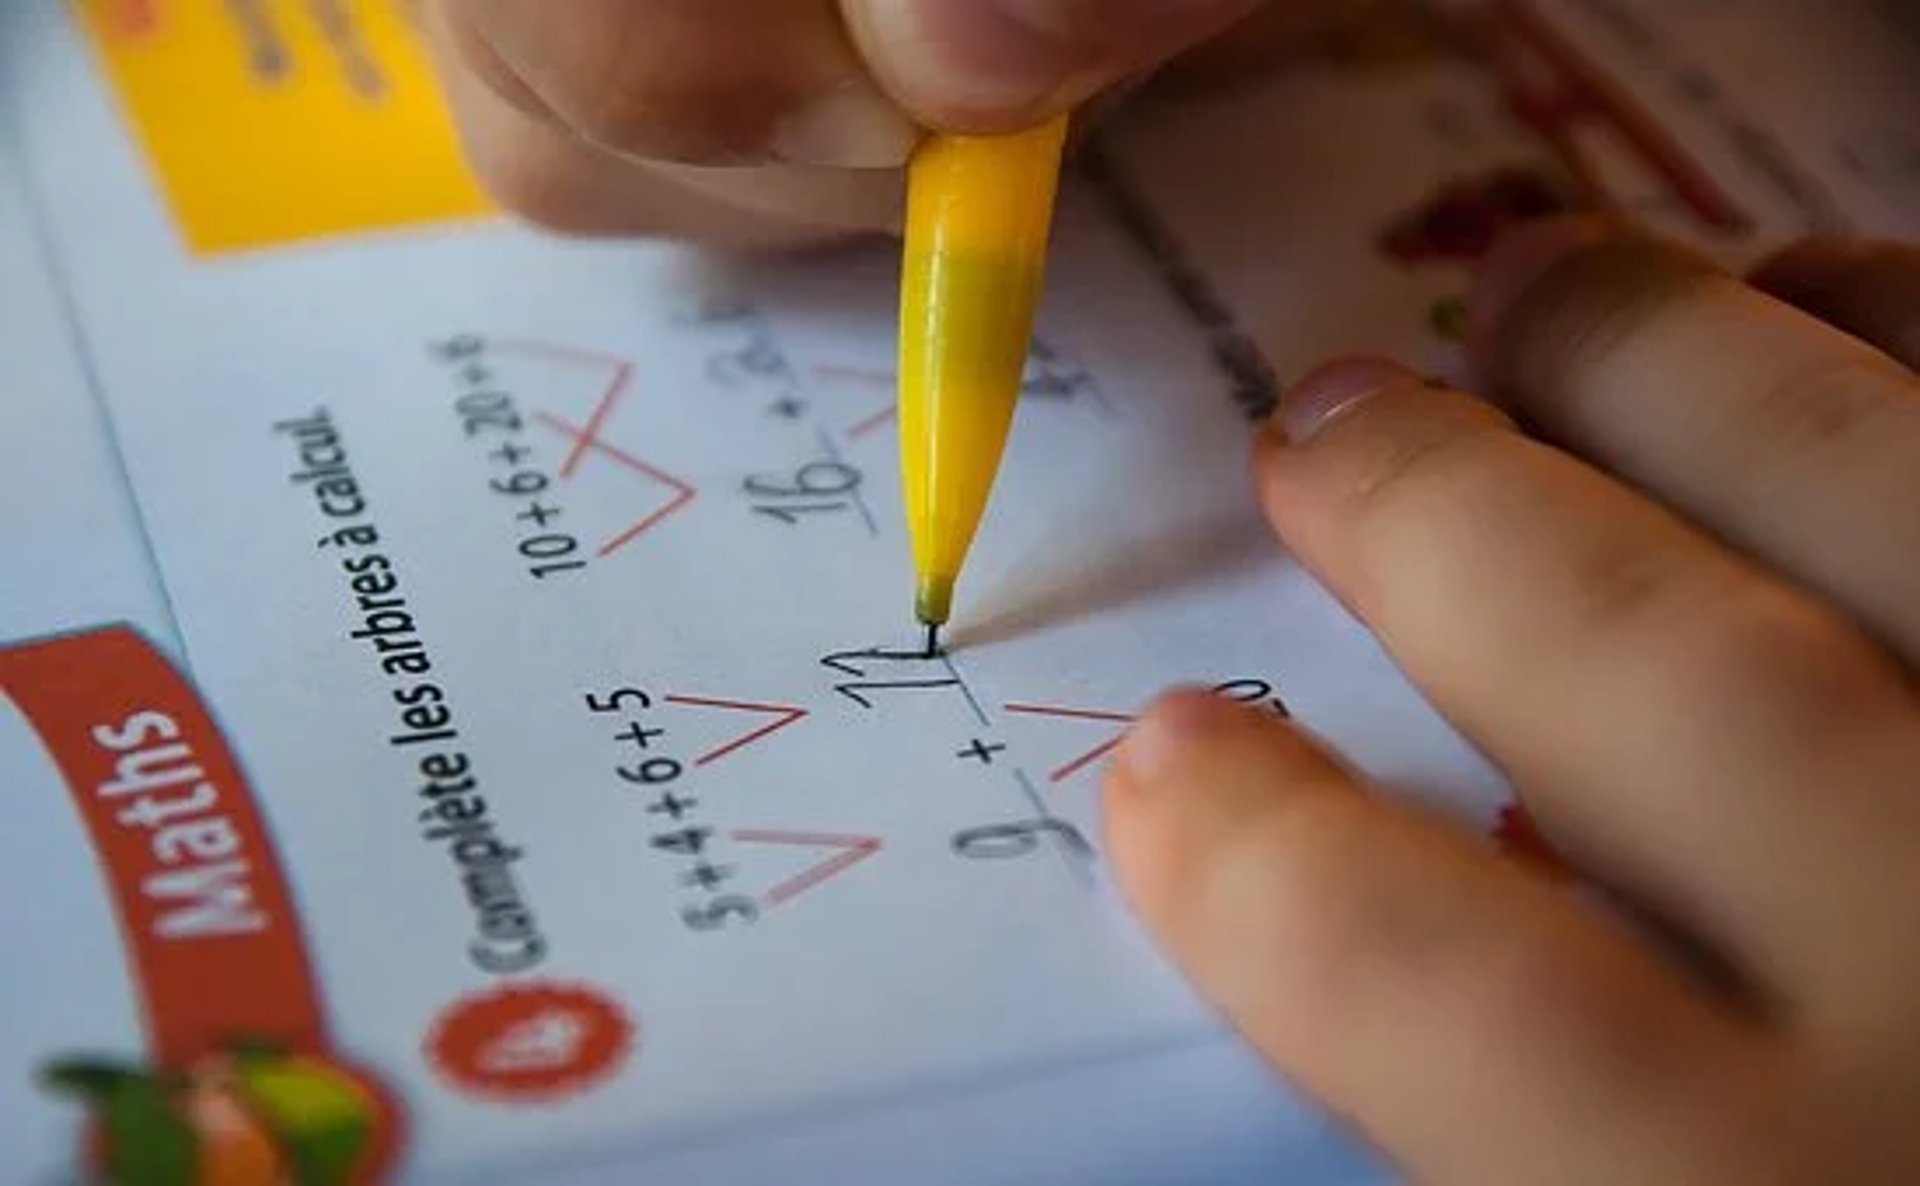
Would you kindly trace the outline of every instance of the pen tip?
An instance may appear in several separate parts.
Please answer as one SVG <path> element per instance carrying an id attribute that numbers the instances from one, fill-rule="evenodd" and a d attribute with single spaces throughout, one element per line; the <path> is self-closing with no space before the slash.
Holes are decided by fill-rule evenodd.
<path id="1" fill-rule="evenodd" d="M 928 622 L 926 626 L 926 641 L 924 654 L 925 658 L 934 658 L 940 654 L 939 639 L 939 623 Z"/>
<path id="2" fill-rule="evenodd" d="M 929 626 L 937 626 L 945 623 L 950 616 L 953 582 L 950 578 L 936 577 L 922 577 L 916 586 L 915 601 L 915 616 L 920 622 Z"/>

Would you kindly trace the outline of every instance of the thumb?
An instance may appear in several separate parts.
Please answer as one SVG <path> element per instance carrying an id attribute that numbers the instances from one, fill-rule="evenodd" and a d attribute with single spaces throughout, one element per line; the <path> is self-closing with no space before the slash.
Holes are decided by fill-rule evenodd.
<path id="1" fill-rule="evenodd" d="M 1012 131 L 1072 107 L 1123 78 L 1158 65 L 1211 36 L 1259 6 L 1260 0 L 840 0 L 849 30 L 879 83 L 920 122 L 942 130 L 982 133 Z"/>

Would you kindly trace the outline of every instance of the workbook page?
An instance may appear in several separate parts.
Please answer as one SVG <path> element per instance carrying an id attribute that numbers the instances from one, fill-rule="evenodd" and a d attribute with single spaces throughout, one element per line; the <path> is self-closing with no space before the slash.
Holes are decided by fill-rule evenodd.
<path id="1" fill-rule="evenodd" d="M 1512 177 L 1566 197 L 1576 176 L 1611 196 L 1732 257 L 1805 229 L 1810 209 L 1731 154 L 1709 112 L 1677 108 L 1673 138 L 1638 137 L 1642 108 L 1589 107 L 1619 160 L 1574 170 L 1568 143 L 1517 126 L 1498 70 L 1461 60 L 1423 23 L 1212 98 L 1161 103 L 1099 141 L 1064 183 L 1052 264 L 1007 458 L 941 653 L 926 655 L 913 620 L 893 421 L 897 248 L 857 243 L 778 260 L 729 259 L 665 244 L 558 241 L 496 216 L 470 181 L 405 20 L 381 4 L 328 24 L 302 4 L 102 3 L 0 16 L 10 144 L 0 192 L 10 357 L 32 359 L 7 403 L 8 457 L 52 502 L 7 520 L 0 766 L 25 822 L 0 834 L 5 867 L 38 901 L 0 924 L 16 975 L 0 1037 L 0 1163 L 8 1180 L 59 1181 L 95 1142 L 136 1152 L 168 1139 L 105 1096 L 36 1086 L 35 1075 L 143 1092 L 230 1093 L 288 1159 L 425 1180 L 621 1180 L 647 1170 L 711 1181 L 931 1181 L 1372 1181 L 1382 1171 L 1228 1034 L 1142 936 L 1102 862 L 1100 771 L 1127 722 L 1160 689 L 1194 683 L 1304 724 L 1391 788 L 1425 799 L 1492 843 L 1526 842 L 1503 782 L 1270 537 L 1245 474 L 1249 438 L 1283 377 L 1334 349 L 1387 348 L 1444 372 L 1460 362 L 1448 312 Z M 1818 154 L 1843 139 L 1868 161 L 1815 212 L 1856 225 L 1890 225 L 1917 183 L 1895 134 L 1850 111 L 1778 148 L 1818 177 L 1846 172 Z M 1565 87 L 1644 84 L 1661 63 L 1615 47 L 1594 3 L 1512 17 L 1501 45 L 1563 64 Z"/>

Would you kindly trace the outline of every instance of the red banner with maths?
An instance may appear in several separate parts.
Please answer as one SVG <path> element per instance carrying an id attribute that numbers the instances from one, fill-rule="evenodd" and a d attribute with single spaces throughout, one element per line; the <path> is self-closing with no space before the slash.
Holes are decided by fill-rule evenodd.
<path id="1" fill-rule="evenodd" d="M 89 1144 L 93 1159 L 110 1180 L 164 1181 L 196 1186 L 247 1165 L 268 1172 L 262 1181 L 363 1182 L 375 1177 L 395 1149 L 397 1108 L 372 1079 L 330 1057 L 322 998 L 314 979 L 293 895 L 258 804 L 231 749 L 194 687 L 138 633 L 124 626 L 0 648 L 0 692 L 28 722 L 59 772 L 85 828 L 117 916 L 150 1047 L 144 1062 L 122 1064 L 87 1056 L 59 1060 L 46 1069 L 49 1085 L 82 1098 L 94 1122 Z M 177 1173 L 157 1178 L 147 1170 L 170 1159 Z"/>

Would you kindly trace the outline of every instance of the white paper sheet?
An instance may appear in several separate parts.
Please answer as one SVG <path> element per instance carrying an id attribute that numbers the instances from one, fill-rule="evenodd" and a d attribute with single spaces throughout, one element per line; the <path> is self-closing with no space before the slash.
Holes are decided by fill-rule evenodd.
<path id="1" fill-rule="evenodd" d="M 1374 774 L 1491 832 L 1507 799 L 1498 778 L 1398 676 L 1366 634 L 1272 544 L 1243 478 L 1249 398 L 1324 353 L 1366 346 L 1452 366 L 1428 313 L 1463 283 L 1460 262 L 1395 259 L 1377 240 L 1449 180 L 1552 159 L 1511 125 L 1484 73 L 1442 57 L 1370 67 L 1309 65 L 1217 98 L 1145 109 L 1066 190 L 1030 386 L 944 659 L 914 658 L 889 409 L 895 261 L 880 247 L 749 266 L 660 245 L 561 243 L 497 220 L 451 221 L 196 255 L 94 52 L 62 12 L 44 4 L 0 19 L 13 141 L 0 189 L 1 331 L 14 364 L 1 437 L 21 497 L 5 520 L 4 636 L 14 644 L 126 621 L 190 678 L 234 755 L 271 847 L 162 852 L 164 824 L 121 825 L 166 868 L 240 856 L 284 871 L 286 910 L 253 920 L 248 902 L 161 945 L 293 937 L 325 1032 L 294 1043 L 362 1067 L 402 1106 L 387 1119 L 406 1180 L 624 1180 L 646 1167 L 697 1181 L 1366 1181 L 1379 1172 L 1228 1036 L 1136 931 L 1099 861 L 1098 760 L 1130 713 L 1167 684 L 1200 681 L 1287 710 Z M 1804 6 L 1690 6 L 1593 0 L 1548 6 L 1550 25 L 1654 111 L 1747 229 L 1732 235 L 1629 153 L 1596 149 L 1617 199 L 1735 258 L 1816 225 L 1915 230 L 1920 148 L 1891 116 L 1916 97 L 1863 6 L 1821 22 L 1822 53 L 1849 56 L 1865 83 L 1837 96 L 1772 39 Z M 18 682 L 0 741 L 15 823 L 0 834 L 0 865 L 32 896 L 0 921 L 11 967 L 0 1047 L 0 1163 L 8 1180 L 55 1180 L 75 1161 L 81 1110 L 31 1087 L 32 1068 L 76 1052 L 158 1061 L 165 1028 L 118 933 L 171 916 L 120 915 L 79 816 L 177 792 L 64 783 Z"/>

